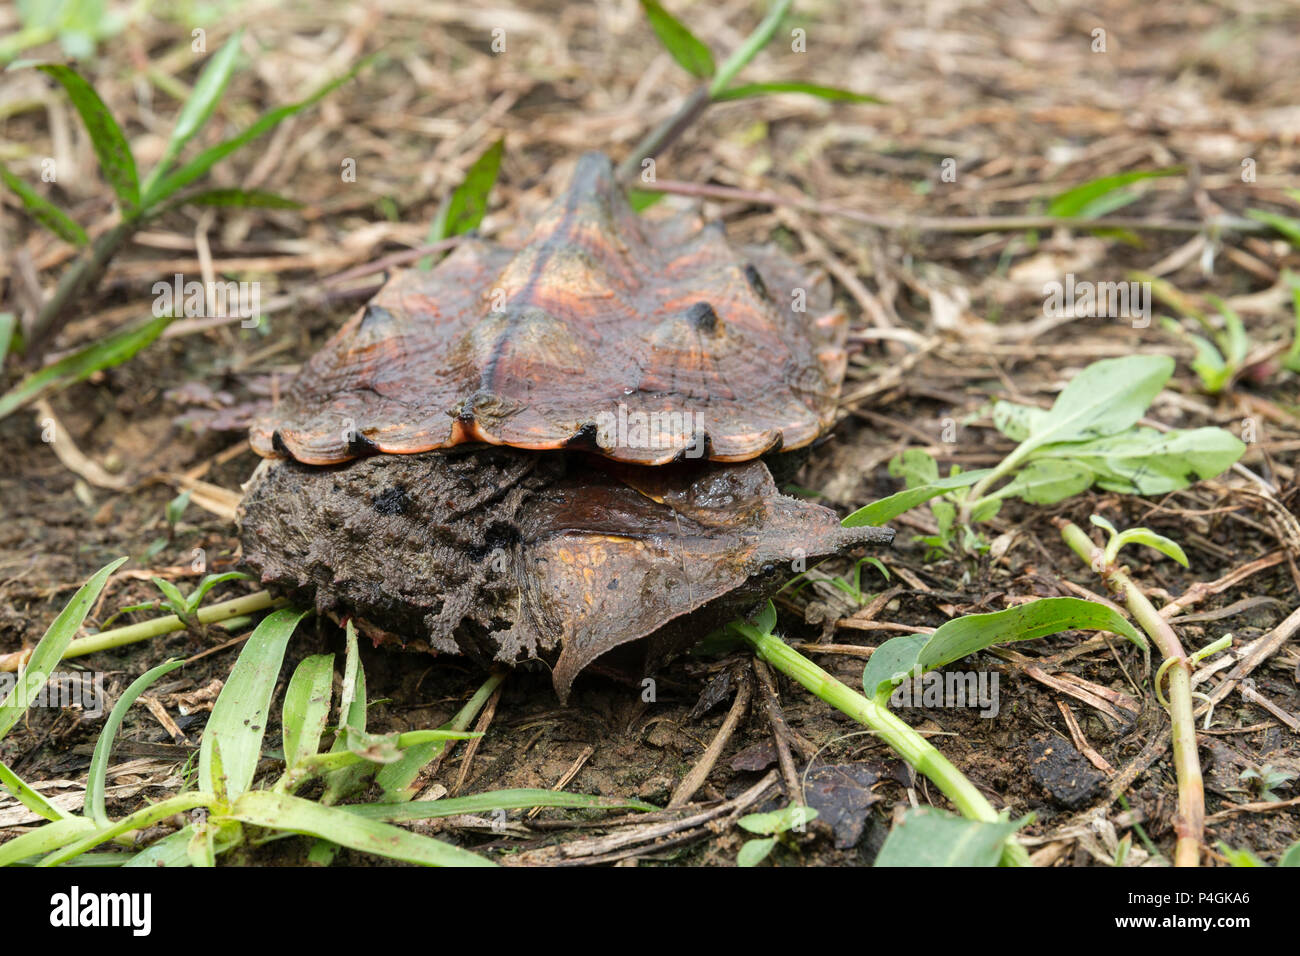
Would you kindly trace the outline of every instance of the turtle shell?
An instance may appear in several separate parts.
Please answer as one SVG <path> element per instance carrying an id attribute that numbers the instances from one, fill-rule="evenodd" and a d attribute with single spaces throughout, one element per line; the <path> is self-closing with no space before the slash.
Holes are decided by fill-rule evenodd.
<path id="1" fill-rule="evenodd" d="M 742 462 L 772 450 L 805 447 L 831 426 L 845 367 L 846 318 L 829 310 L 829 290 L 822 277 L 810 276 L 774 246 L 744 249 L 731 245 L 719 224 L 701 225 L 697 219 L 648 220 L 632 212 L 603 154 L 587 154 L 580 160 L 568 191 L 540 216 L 527 241 L 517 249 L 468 238 L 431 271 L 410 270 L 397 275 L 304 366 L 271 413 L 254 423 L 250 441 L 259 454 L 324 466 L 375 453 L 412 454 L 474 441 L 534 450 L 577 447 L 621 461 L 657 465 L 685 457 Z"/>
<path id="2" fill-rule="evenodd" d="M 443 453 L 371 457 L 334 467 L 314 467 L 291 461 L 263 461 L 247 485 L 239 516 L 244 562 L 268 584 L 326 612 L 352 616 L 370 636 L 410 647 L 510 662 L 539 658 L 554 662 L 553 682 L 562 702 L 580 671 L 613 651 L 641 655 L 639 678 L 673 651 L 697 641 L 821 558 L 858 545 L 888 542 L 894 533 L 884 528 L 842 528 L 834 511 L 780 494 L 761 460 L 733 465 L 691 461 L 648 470 L 590 456 L 479 447 Z"/>

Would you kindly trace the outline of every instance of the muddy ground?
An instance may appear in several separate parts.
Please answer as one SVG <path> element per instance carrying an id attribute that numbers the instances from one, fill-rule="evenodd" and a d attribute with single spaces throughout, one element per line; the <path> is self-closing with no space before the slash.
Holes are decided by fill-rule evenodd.
<path id="1" fill-rule="evenodd" d="M 887 105 L 830 104 L 791 95 L 714 106 L 659 161 L 659 177 L 781 193 L 882 216 L 943 218 L 927 227 L 876 228 L 850 218 L 738 199 L 705 202 L 742 239 L 779 241 L 804 261 L 827 266 L 856 330 L 843 421 L 791 484 L 843 513 L 900 488 L 885 466 L 905 446 L 926 447 L 946 465 L 987 466 L 1012 447 L 991 426 L 986 403 L 996 396 L 1044 404 L 1089 360 L 1138 352 L 1174 354 L 1179 371 L 1149 416 L 1170 426 L 1254 429 L 1242 465 L 1278 489 L 1270 508 L 1240 472 L 1154 500 L 1091 492 L 1052 506 L 1007 505 L 986 530 L 991 553 L 933 557 L 913 537 L 934 530 L 924 507 L 899 520 L 888 585 L 866 568 L 865 587 L 888 598 L 854 607 L 823 586 L 781 602 L 782 630 L 832 673 L 856 688 L 865 661 L 844 646 L 873 647 L 897 632 L 880 626 L 936 626 L 958 614 L 1001 609 L 1019 598 L 1097 592 L 1101 583 L 1060 540 L 1053 517 L 1147 525 L 1184 545 L 1191 569 L 1135 549 L 1129 566 L 1158 604 L 1247 568 L 1180 618 L 1183 644 L 1197 648 L 1231 631 L 1238 646 L 1267 633 L 1300 604 L 1297 378 L 1265 353 L 1288 342 L 1292 320 L 1284 270 L 1300 270 L 1300 255 L 1276 234 L 1182 231 L 1166 225 L 1257 208 L 1295 214 L 1286 194 L 1300 167 L 1296 8 L 1282 3 L 825 3 L 796 4 L 810 53 L 788 53 L 786 40 L 759 56 L 745 77 L 829 82 L 885 97 Z M 59 344 L 75 346 L 149 310 L 151 283 L 179 272 L 256 279 L 277 307 L 260 329 L 189 323 L 129 361 L 0 422 L 0 653 L 34 644 L 80 582 L 117 555 L 132 556 L 86 624 L 92 631 L 122 607 L 154 601 L 153 573 L 189 587 L 196 548 L 214 572 L 240 566 L 233 524 L 192 502 L 173 529 L 163 513 L 187 474 L 234 493 L 257 463 L 242 434 L 248 413 L 325 340 L 366 293 L 322 295 L 322 278 L 420 244 L 441 198 L 477 154 L 504 131 L 507 153 L 484 233 L 508 233 L 560 189 L 578 152 L 595 144 L 619 160 L 650 123 L 670 114 L 691 86 L 655 43 L 635 4 L 517 4 L 491 13 L 399 1 L 381 6 L 232 4 L 213 35 L 245 24 L 251 64 L 233 79 L 214 126 L 232 131 L 380 48 L 381 60 L 319 107 L 217 167 L 217 183 L 276 190 L 305 203 L 301 211 L 168 213 L 128 248 Z M 1125 833 L 1135 834 L 1130 866 L 1149 859 L 1135 825 L 1169 858 L 1177 796 L 1164 715 L 1134 647 L 1066 633 L 967 665 L 999 675 L 1000 713 L 988 719 L 969 709 L 899 709 L 1000 807 L 1036 818 L 1026 831 L 1038 864 L 1104 865 Z M 556 787 L 665 803 L 723 723 L 731 699 L 691 714 L 720 672 L 752 681 L 747 657 L 678 659 L 659 674 L 652 704 L 637 686 L 589 674 L 562 708 L 541 666 L 511 673 L 473 760 L 458 749 L 423 783 L 461 795 L 506 787 Z M 852 721 L 781 679 L 780 709 L 808 751 L 798 754 L 808 795 L 825 818 L 773 854 L 775 865 L 867 865 L 904 807 L 946 803 Z M 1252 767 L 1300 775 L 1300 656 L 1292 639 L 1252 675 L 1269 708 L 1232 692 L 1199 738 L 1207 788 L 1207 861 L 1219 841 L 1273 861 L 1298 835 L 1295 781 L 1266 809 L 1240 776 Z M 1043 323 L 1042 282 L 1064 275 L 1118 282 L 1134 268 L 1157 273 L 1190 295 L 1219 294 L 1240 311 L 1261 358 L 1226 394 L 1206 396 L 1188 366 L 1193 352 L 1158 328 L 1105 317 Z M 157 157 L 176 104 L 145 68 L 191 84 L 188 21 L 149 18 L 103 46 L 86 68 L 141 155 Z M 175 739 L 146 707 L 133 707 L 114 751 L 109 813 L 124 814 L 179 787 L 207 715 L 181 716 L 173 698 L 226 678 L 234 647 L 200 658 L 154 691 L 181 732 Z M 4 100 L 37 102 L 4 114 L 5 161 L 25 174 L 50 152 L 75 169 L 56 194 L 81 222 L 105 224 L 112 208 L 83 134 L 51 85 L 30 74 L 5 76 Z M 473 663 L 366 647 L 371 730 L 407 730 L 443 724 L 486 677 Z M 1105 174 L 1174 164 L 1187 174 L 1151 181 L 1122 215 L 1152 223 L 1118 239 L 1079 229 L 963 229 L 961 220 L 1041 213 L 1052 194 Z M 23 778 L 75 804 L 103 717 L 37 708 L 0 745 L 0 756 Z M 610 831 L 622 818 L 550 811 L 512 815 L 506 833 L 465 817 L 415 828 L 519 862 L 550 862 L 547 846 Z M 757 696 L 695 801 L 719 801 L 746 792 L 776 766 L 772 727 Z M 7 299 L 21 313 L 30 274 L 52 287 L 65 247 L 33 229 L 6 194 L 2 216 Z M 78 661 L 106 678 L 112 700 L 150 665 L 230 640 L 219 631 L 176 634 Z M 643 864 L 732 865 L 745 834 L 725 825 L 690 829 L 622 855 Z M 755 4 L 669 4 L 718 53 L 731 51 L 758 18 Z M 343 645 L 335 622 L 312 618 L 291 645 L 288 662 Z M 40 439 L 50 417 L 94 468 L 75 469 Z M 1063 691 L 1062 681 L 1142 703 L 1110 714 Z M 306 841 L 284 840 L 260 849 L 253 863 L 301 864 Z M 0 802 L 4 835 L 20 834 L 34 821 L 10 800 Z M 785 805 L 779 779 L 748 810 Z M 489 33 L 502 26 L 508 51 L 493 55 Z M 342 159 L 356 159 L 357 182 L 340 182 Z M 1094 29 L 1106 30 L 1106 52 L 1093 52 Z M 944 159 L 956 160 L 957 182 L 943 180 Z M 214 600 L 254 590 L 223 584 Z M 847 558 L 821 570 L 848 573 Z"/>

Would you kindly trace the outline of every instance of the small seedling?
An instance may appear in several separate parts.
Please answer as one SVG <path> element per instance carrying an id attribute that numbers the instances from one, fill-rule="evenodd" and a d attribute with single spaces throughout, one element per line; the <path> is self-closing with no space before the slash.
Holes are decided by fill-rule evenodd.
<path id="1" fill-rule="evenodd" d="M 1256 768 L 1248 768 L 1240 773 L 1238 779 L 1244 784 L 1263 802 L 1280 802 L 1282 798 L 1273 791 L 1285 787 L 1295 778 L 1295 774 L 1287 773 L 1274 768 L 1270 763 Z"/>
<path id="2" fill-rule="evenodd" d="M 1150 283 L 1153 296 L 1179 313 L 1181 320 L 1165 317 L 1161 318 L 1161 325 L 1167 332 L 1191 345 L 1196 351 L 1191 366 L 1208 394 L 1217 394 L 1229 388 L 1247 365 L 1251 346 L 1240 316 L 1217 296 L 1210 295 L 1205 298 L 1214 306 L 1222 320 L 1221 327 L 1190 297 L 1178 290 L 1166 280 L 1140 273 L 1135 278 Z M 1183 324 L 1190 321 L 1200 327 L 1201 333 L 1190 332 Z"/>
<path id="3" fill-rule="evenodd" d="M 1166 356 L 1132 356 L 1095 362 L 1084 369 L 1064 388 L 1049 411 L 1000 401 L 993 406 L 994 425 L 1019 445 L 994 468 L 939 476 L 937 463 L 921 449 L 910 449 L 891 463 L 891 472 L 902 475 L 909 484 L 905 490 L 869 505 L 844 518 L 845 526 L 879 525 L 924 502 L 939 498 L 945 507 L 934 512 L 943 532 L 933 545 L 940 550 L 951 547 L 956 531 L 994 518 L 1005 499 L 1015 497 L 1032 504 L 1052 504 L 1096 486 L 1108 491 L 1151 496 L 1185 488 L 1194 480 L 1215 477 L 1231 466 L 1244 453 L 1246 445 L 1226 430 L 1211 427 L 1163 432 L 1136 424 L 1174 371 L 1174 362 Z M 963 531 L 964 541 L 978 549 L 980 539 Z"/>
<path id="4" fill-rule="evenodd" d="M 782 810 L 773 812 L 752 814 L 740 818 L 737 822 L 741 828 L 751 833 L 762 835 L 759 839 L 746 840 L 737 857 L 737 865 L 743 867 L 757 866 L 767 857 L 780 839 L 790 832 L 804 833 L 807 824 L 817 817 L 818 811 L 814 808 L 796 804 L 792 804 Z"/>

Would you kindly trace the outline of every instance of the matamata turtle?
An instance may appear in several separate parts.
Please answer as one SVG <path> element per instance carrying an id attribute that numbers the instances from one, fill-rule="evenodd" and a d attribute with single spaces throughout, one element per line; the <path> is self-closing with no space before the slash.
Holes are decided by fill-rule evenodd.
<path id="1" fill-rule="evenodd" d="M 468 239 L 431 271 L 412 270 L 393 277 L 301 370 L 275 408 L 252 426 L 251 442 L 265 459 L 247 484 L 239 515 L 244 561 L 267 584 L 356 622 L 371 637 L 415 648 L 513 662 L 539 657 L 553 662 L 554 686 L 563 701 L 579 671 L 609 652 L 638 652 L 645 669 L 745 610 L 815 561 L 853 547 L 892 540 L 888 528 L 843 528 L 831 509 L 781 495 L 760 455 L 807 446 L 830 428 L 845 367 L 846 317 L 829 309 L 829 289 L 805 280 L 798 265 L 774 247 L 734 250 L 720 228 L 680 217 L 656 224 L 637 217 L 616 185 L 607 158 L 590 153 L 580 160 L 571 185 L 517 250 Z"/>

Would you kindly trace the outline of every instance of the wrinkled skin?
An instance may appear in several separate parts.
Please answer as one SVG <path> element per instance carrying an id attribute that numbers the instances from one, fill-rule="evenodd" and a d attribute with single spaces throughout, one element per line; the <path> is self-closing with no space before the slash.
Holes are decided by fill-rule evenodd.
<path id="1" fill-rule="evenodd" d="M 888 542 L 893 534 L 886 529 L 845 529 L 827 508 L 780 495 L 763 462 L 726 465 L 695 462 L 648 469 L 565 453 L 540 454 L 492 447 L 441 453 L 378 456 L 327 469 L 288 461 L 264 461 L 248 484 L 240 516 L 244 560 L 267 584 L 314 602 L 321 611 L 353 616 L 373 636 L 413 647 L 511 662 L 535 658 L 554 660 L 553 683 L 563 701 L 579 673 L 603 655 L 643 638 L 644 667 L 652 667 L 674 650 L 698 640 L 781 586 L 799 568 L 856 545 Z"/>
<path id="2" fill-rule="evenodd" d="M 829 286 L 772 246 L 741 249 L 729 243 L 719 223 L 706 225 L 685 216 L 660 222 L 634 214 L 615 182 L 608 158 L 592 153 L 581 158 L 568 191 L 540 216 L 525 244 L 516 249 L 469 238 L 431 271 L 410 270 L 393 277 L 367 306 L 353 316 L 295 378 L 272 413 L 255 422 L 249 438 L 258 454 L 328 465 L 379 452 L 409 454 L 475 441 L 536 450 L 576 448 L 627 462 L 660 465 L 682 457 L 735 461 L 807 446 L 831 426 L 845 367 L 846 316 L 829 308 Z"/>

